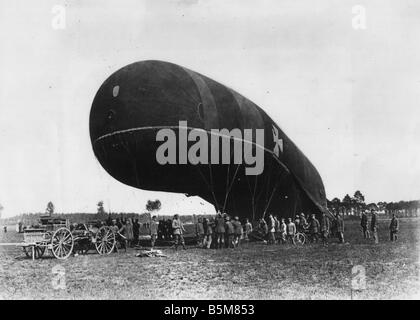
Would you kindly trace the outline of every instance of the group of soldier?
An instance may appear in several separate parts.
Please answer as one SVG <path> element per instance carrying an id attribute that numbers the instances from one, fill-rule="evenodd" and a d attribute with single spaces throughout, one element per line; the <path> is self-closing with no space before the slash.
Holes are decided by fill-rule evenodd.
<path id="1" fill-rule="evenodd" d="M 220 249 L 226 247 L 234 248 L 238 246 L 241 238 L 243 235 L 243 227 L 238 217 L 231 218 L 226 214 L 218 213 L 215 218 L 198 218 L 195 226 L 195 230 L 198 246 L 207 249 L 213 248 Z M 174 215 L 173 220 L 166 220 L 171 222 L 170 229 L 172 232 L 171 236 L 167 235 L 162 235 L 165 239 L 173 241 L 175 250 L 181 245 L 185 251 L 186 248 L 184 236 L 185 230 L 184 225 L 179 216 L 180 215 Z M 151 246 L 153 250 L 159 234 L 159 225 L 164 221 L 158 222 L 155 215 L 153 216 L 150 226 Z M 252 232 L 252 226 L 248 220 L 245 224 L 245 230 L 248 230 L 249 227 Z"/>
<path id="2" fill-rule="evenodd" d="M 228 214 L 218 212 L 215 218 L 199 218 L 195 226 L 195 230 L 199 246 L 206 249 L 213 248 L 217 249 L 226 248 L 237 248 L 240 244 L 241 240 L 247 241 L 251 239 L 264 241 L 269 244 L 284 244 L 288 243 L 295 244 L 295 236 L 297 232 L 308 234 L 309 241 L 317 243 L 321 239 L 323 244 L 327 245 L 331 230 L 331 224 L 329 219 L 324 212 L 319 221 L 313 213 L 307 220 L 304 212 L 296 216 L 294 220 L 282 218 L 280 219 L 276 216 L 270 213 L 267 219 L 260 219 L 255 228 L 247 218 L 243 225 L 238 217 L 231 218 Z M 339 214 L 336 214 L 335 229 L 338 234 L 340 242 L 344 244 L 344 224 L 343 220 Z M 183 229 L 181 227 L 181 238 Z"/>
<path id="3" fill-rule="evenodd" d="M 112 219 L 109 217 L 106 223 L 113 230 L 117 237 L 117 240 L 121 247 L 123 247 L 126 251 L 127 247 L 132 247 L 138 244 L 140 232 L 140 224 L 138 219 L 126 218 L 121 218 Z M 118 245 L 115 249 L 118 250 Z"/>
<path id="4" fill-rule="evenodd" d="M 157 239 L 169 241 L 173 240 L 175 237 L 172 226 L 172 220 L 163 220 L 158 222 L 156 216 L 153 216 L 150 222 L 146 223 L 140 223 L 138 219 L 126 218 L 117 218 L 113 219 L 109 216 L 105 224 L 111 227 L 118 238 L 118 240 L 127 246 L 132 247 L 138 245 L 140 237 L 140 230 L 142 227 L 146 229 L 150 230 L 152 246 L 154 246 Z"/>
<path id="5" fill-rule="evenodd" d="M 241 240 L 247 241 L 251 238 L 264 241 L 270 244 L 295 244 L 296 236 L 297 233 L 305 234 L 310 243 L 317 243 L 321 241 L 323 245 L 328 245 L 329 239 L 335 236 L 341 244 L 345 243 L 344 232 L 344 221 L 342 215 L 336 210 L 332 210 L 335 219 L 330 219 L 325 212 L 321 212 L 319 220 L 314 213 L 306 217 L 304 213 L 295 216 L 295 219 L 289 218 L 280 218 L 270 213 L 266 219 L 260 219 L 255 229 L 248 219 L 242 225 L 238 217 L 230 218 L 229 215 L 218 213 L 214 219 L 200 218 L 196 224 L 196 232 L 199 246 L 206 248 L 212 247 L 218 249 L 225 247 L 235 248 L 239 246 Z M 369 239 L 371 234 L 375 243 L 379 243 L 378 230 L 378 222 L 377 213 L 372 208 L 371 212 L 370 229 L 367 215 L 369 211 L 364 211 L 361 216 L 361 225 L 364 238 Z M 394 213 L 389 226 L 390 236 L 390 241 L 396 241 L 399 228 L 399 222 Z"/>
<path id="6" fill-rule="evenodd" d="M 308 220 L 303 212 L 299 215 L 295 215 L 295 219 L 289 218 L 279 218 L 271 214 L 268 217 L 268 222 L 264 219 L 260 219 L 258 226 L 258 230 L 259 238 L 266 240 L 270 244 L 278 243 L 283 244 L 288 243 L 295 244 L 296 234 L 301 233 L 307 235 L 309 241 L 315 243 L 321 238 L 323 244 L 327 245 L 331 230 L 331 224 L 330 220 L 325 213 L 322 213 L 320 220 L 317 219 L 315 214 L 309 215 Z M 344 243 L 344 224 L 342 219 L 337 213 L 335 224 L 335 229 L 338 234 L 339 239 L 341 243 Z"/>
<path id="7" fill-rule="evenodd" d="M 185 245 L 185 241 L 183 235 L 185 233 L 185 229 L 183 224 L 178 214 L 175 214 L 172 220 L 163 220 L 159 222 L 156 216 L 153 216 L 151 220 L 150 225 L 151 248 L 154 249 L 157 239 L 163 240 L 167 242 L 174 242 L 174 247 L 176 251 L 179 245 L 182 245 L 183 249 L 186 249 Z"/>
<path id="8" fill-rule="evenodd" d="M 371 215 L 370 226 L 368 216 L 369 210 L 362 211 L 360 226 L 361 225 L 363 236 L 366 239 L 370 239 L 371 233 L 375 244 L 379 243 L 378 230 L 378 221 L 377 214 L 374 209 L 370 210 Z M 399 228 L 399 222 L 395 214 L 393 214 L 389 225 L 390 239 L 391 242 L 397 241 Z"/>
<path id="9" fill-rule="evenodd" d="M 335 234 L 338 238 L 340 243 L 344 243 L 344 222 L 342 217 L 337 211 L 333 210 L 335 218 L 332 222 L 325 212 L 322 212 L 319 221 L 314 213 L 307 217 L 302 213 L 294 218 L 280 218 L 270 213 L 266 219 L 260 219 L 254 228 L 248 218 L 243 224 L 237 216 L 231 218 L 227 213 L 218 212 L 215 217 L 207 218 L 198 218 L 194 228 L 198 246 L 207 249 L 237 248 L 242 240 L 247 241 L 251 239 L 264 241 L 270 244 L 295 244 L 296 234 L 300 233 L 305 234 L 307 239 L 312 243 L 318 243 L 320 239 L 323 245 L 328 245 L 328 239 Z M 150 229 L 151 247 L 154 248 L 157 240 L 163 240 L 174 244 L 174 248 L 178 250 L 179 244 L 186 250 L 184 237 L 185 229 L 179 215 L 174 215 L 173 219 L 158 221 L 155 215 L 145 228 Z M 140 224 L 137 220 L 127 219 L 110 219 L 107 223 L 121 239 L 125 247 L 137 245 L 139 241 L 140 229 Z M 378 232 L 378 221 L 376 212 L 372 208 L 370 223 L 368 217 L 369 210 L 364 211 L 361 216 L 361 225 L 363 237 L 368 240 L 372 236 L 375 243 L 379 243 Z M 399 227 L 398 219 L 393 215 L 389 227 L 391 241 L 396 241 Z"/>
<path id="10" fill-rule="evenodd" d="M 247 218 L 244 227 L 237 216 L 232 219 L 229 215 L 218 212 L 215 218 L 209 218 L 211 219 L 203 218 L 204 219 L 199 218 L 196 227 L 196 233 L 198 240 L 198 245 L 204 248 L 208 249 L 212 247 L 216 249 L 229 248 L 234 248 L 238 247 L 243 236 L 245 227 L 245 236 L 249 234 L 250 230 L 252 231 L 252 226 Z"/>

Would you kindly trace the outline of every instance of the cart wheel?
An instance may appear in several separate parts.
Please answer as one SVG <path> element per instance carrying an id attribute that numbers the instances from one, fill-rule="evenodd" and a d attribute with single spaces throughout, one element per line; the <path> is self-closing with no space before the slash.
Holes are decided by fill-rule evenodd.
<path id="1" fill-rule="evenodd" d="M 33 249 L 29 246 L 25 247 L 23 247 L 23 250 L 26 256 L 31 259 L 33 258 L 32 256 L 32 252 L 36 253 L 35 254 L 35 259 L 38 259 L 42 257 L 45 251 L 45 247 L 36 246 L 34 247 L 34 251 L 31 250 Z"/>
<path id="2" fill-rule="evenodd" d="M 302 245 L 305 244 L 306 240 L 306 236 L 302 233 L 296 233 L 294 237 L 294 243 L 298 245 Z"/>
<path id="3" fill-rule="evenodd" d="M 51 238 L 52 252 L 54 256 L 58 259 L 65 259 L 69 257 L 73 250 L 74 242 L 73 237 L 69 229 L 62 227 L 55 231 Z"/>
<path id="4" fill-rule="evenodd" d="M 111 228 L 107 226 L 102 226 L 98 231 L 96 234 L 95 239 L 95 247 L 97 251 L 100 255 L 107 255 L 113 252 L 114 248 L 115 248 L 116 242 L 115 235 Z"/>

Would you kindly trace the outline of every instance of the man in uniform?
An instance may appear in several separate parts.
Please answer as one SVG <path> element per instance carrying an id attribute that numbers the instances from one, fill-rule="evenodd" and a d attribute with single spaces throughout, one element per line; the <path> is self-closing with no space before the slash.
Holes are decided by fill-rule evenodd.
<path id="1" fill-rule="evenodd" d="M 253 230 L 252 225 L 247 217 L 245 225 L 245 240 L 248 241 L 249 239 L 249 235 L 252 231 Z"/>
<path id="2" fill-rule="evenodd" d="M 269 227 L 268 225 L 269 232 L 268 243 L 270 244 L 274 244 L 275 242 L 275 223 L 276 225 L 275 219 L 274 219 L 272 214 L 270 214 L 268 218 L 269 220 Z"/>
<path id="3" fill-rule="evenodd" d="M 392 217 L 389 227 L 390 231 L 390 241 L 397 241 L 397 235 L 399 228 L 399 223 L 398 219 L 397 219 L 395 214 L 393 214 Z"/>
<path id="4" fill-rule="evenodd" d="M 151 242 L 151 248 L 154 249 L 155 243 L 158 236 L 159 224 L 159 223 L 156 216 L 153 216 L 152 219 L 150 226 Z"/>
<path id="5" fill-rule="evenodd" d="M 311 242 L 318 242 L 318 235 L 320 227 L 319 221 L 316 218 L 315 214 L 312 214 L 311 217 L 308 228 L 309 230 L 310 238 Z"/>
<path id="6" fill-rule="evenodd" d="M 268 227 L 266 222 L 265 219 L 260 219 L 259 228 L 262 235 L 264 239 L 266 239 L 268 235 Z"/>
<path id="7" fill-rule="evenodd" d="M 282 218 L 280 224 L 280 240 L 279 240 L 282 244 L 286 243 L 287 227 L 286 223 L 284 218 Z"/>
<path id="8" fill-rule="evenodd" d="M 292 218 L 288 218 L 287 229 L 287 240 L 291 242 L 293 244 L 295 244 L 294 239 L 294 237 L 296 233 L 296 227 L 293 221 L 292 222 Z"/>
<path id="9" fill-rule="evenodd" d="M 127 238 L 126 223 L 125 219 L 121 218 L 120 222 L 121 226 L 119 228 L 118 232 L 118 236 L 121 247 L 122 249 L 123 247 L 126 253 L 127 250 L 128 241 Z M 118 224 L 118 218 L 117 220 L 117 226 Z"/>
<path id="10" fill-rule="evenodd" d="M 202 218 L 198 218 L 196 226 L 196 230 L 197 242 L 198 246 L 201 247 L 203 246 L 204 234 L 204 228 L 202 220 Z"/>
<path id="11" fill-rule="evenodd" d="M 321 234 L 323 245 L 327 245 L 328 243 L 328 237 L 330 229 L 330 223 L 329 219 L 326 215 L 325 212 L 322 212 L 322 214 L 320 224 Z"/>
<path id="12" fill-rule="evenodd" d="M 172 226 L 173 234 L 175 238 L 175 250 L 179 249 L 178 248 L 179 243 L 181 243 L 184 250 L 186 250 L 183 234 L 184 231 L 185 233 L 185 230 L 181 221 L 178 214 L 176 214 L 173 219 L 172 222 Z"/>
<path id="13" fill-rule="evenodd" d="M 157 225 L 158 228 L 157 237 L 159 240 L 163 240 L 164 239 L 166 241 L 168 237 L 167 238 L 166 227 L 166 222 L 164 217 L 162 222 Z"/>
<path id="14" fill-rule="evenodd" d="M 225 221 L 226 240 L 226 243 L 227 247 L 232 248 L 234 247 L 234 234 L 235 234 L 234 230 L 234 226 L 230 219 L 231 218 L 227 215 L 226 214 Z"/>
<path id="15" fill-rule="evenodd" d="M 305 217 L 305 215 L 306 214 L 302 213 L 300 215 L 299 232 L 304 233 L 308 225 L 307 221 Z"/>
<path id="16" fill-rule="evenodd" d="M 234 227 L 234 246 L 238 247 L 240 243 L 240 240 L 242 236 L 243 230 L 242 225 L 240 221 L 238 216 L 237 215 L 234 219 L 233 223 Z"/>
<path id="17" fill-rule="evenodd" d="M 374 209 L 371 209 L 371 222 L 370 226 L 373 237 L 375 244 L 377 244 L 379 243 L 378 232 L 378 226 L 377 217 L 376 213 Z"/>
<path id="18" fill-rule="evenodd" d="M 301 229 L 300 222 L 301 222 L 300 220 L 300 216 L 298 215 L 296 215 L 294 221 L 294 225 L 295 223 L 296 229 L 297 231 Z"/>
<path id="19" fill-rule="evenodd" d="M 368 228 L 368 221 L 367 210 L 366 210 L 362 213 L 361 220 L 361 225 L 364 238 L 365 239 L 370 239 L 370 236 Z"/>
<path id="20" fill-rule="evenodd" d="M 220 249 L 220 248 L 224 247 L 225 227 L 225 222 L 224 218 L 220 212 L 219 211 L 216 217 L 216 225 L 215 229 L 216 233 L 216 249 Z"/>
<path id="21" fill-rule="evenodd" d="M 171 219 L 167 219 L 164 217 L 162 221 L 161 220 L 159 225 L 162 224 L 162 233 L 165 240 L 166 241 L 171 241 L 169 240 L 173 239 L 172 221 Z"/>
<path id="22" fill-rule="evenodd" d="M 339 212 L 337 210 L 336 215 L 336 222 L 338 237 L 340 243 L 344 243 L 344 221 Z"/>
<path id="23" fill-rule="evenodd" d="M 118 252 L 118 247 L 122 240 L 121 236 L 119 232 L 118 222 L 117 219 L 112 219 L 111 223 L 111 227 L 110 227 L 112 231 L 113 231 L 115 235 L 116 241 L 117 242 L 114 249 L 115 252 Z"/>
<path id="24" fill-rule="evenodd" d="M 280 226 L 281 222 L 278 217 L 277 214 L 275 217 L 274 215 L 275 223 L 275 236 L 276 242 L 280 242 Z"/>
<path id="25" fill-rule="evenodd" d="M 116 220 L 116 224 L 120 230 L 120 227 L 121 229 L 123 225 L 121 221 L 123 219 L 117 218 Z"/>
<path id="26" fill-rule="evenodd" d="M 210 249 L 211 243 L 212 243 L 213 229 L 213 221 L 210 220 L 210 221 L 205 218 L 204 218 L 203 222 L 203 226 L 205 233 L 203 244 L 203 248 Z"/>

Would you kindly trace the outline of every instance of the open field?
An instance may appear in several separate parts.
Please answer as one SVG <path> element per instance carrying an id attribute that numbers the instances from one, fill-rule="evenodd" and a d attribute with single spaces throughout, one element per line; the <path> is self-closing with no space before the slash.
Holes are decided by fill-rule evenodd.
<path id="1" fill-rule="evenodd" d="M 240 249 L 206 250 L 190 247 L 186 251 L 161 248 L 168 257 L 138 258 L 134 249 L 104 257 L 94 254 L 81 255 L 61 261 L 47 257 L 34 261 L 27 259 L 19 247 L 0 247 L 0 299 L 24 298 L 29 299 L 59 298 L 64 299 L 351 299 L 350 283 L 352 266 L 360 264 L 366 268 L 367 290 L 353 293 L 353 299 L 399 299 L 420 297 L 419 270 L 419 243 L 420 219 L 400 220 L 399 242 L 393 244 L 388 241 L 388 220 L 380 222 L 380 242 L 377 246 L 370 241 L 362 239 L 358 221 L 346 223 L 346 240 L 350 243 L 343 245 L 338 244 L 336 239 L 331 239 L 328 248 L 318 244 L 295 247 L 288 245 L 276 245 L 270 246 L 259 243 L 244 244 Z M 65 272 L 65 285 L 63 289 L 54 289 L 53 283 L 57 276 L 52 270 L 60 264 Z M 0 242 L 22 242 L 22 235 L 10 230 L 6 235 L 1 231 Z"/>

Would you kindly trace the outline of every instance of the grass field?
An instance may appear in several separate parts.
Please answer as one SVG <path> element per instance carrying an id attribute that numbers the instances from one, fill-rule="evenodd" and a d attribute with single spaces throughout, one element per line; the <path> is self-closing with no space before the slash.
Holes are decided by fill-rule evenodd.
<path id="1" fill-rule="evenodd" d="M 81 255 L 61 261 L 48 257 L 34 261 L 26 258 L 20 247 L 0 247 L 0 299 L 45 299 L 49 298 L 66 299 L 351 299 L 350 285 L 352 265 L 365 266 L 367 289 L 353 293 L 353 299 L 408 299 L 420 297 L 419 267 L 419 241 L 420 219 L 400 220 L 399 242 L 395 243 L 388 242 L 388 220 L 380 222 L 380 243 L 376 245 L 370 241 L 362 239 L 358 222 L 347 222 L 345 236 L 348 243 L 343 245 L 338 244 L 336 239 L 331 239 L 328 247 L 316 244 L 295 247 L 290 245 L 265 245 L 261 243 L 248 243 L 237 249 L 207 250 L 190 247 L 186 251 L 161 248 L 167 257 L 137 258 L 134 250 L 102 257 L 96 254 Z M 22 242 L 22 235 L 11 231 L 5 234 L 1 231 L 0 242 Z M 58 276 L 53 271 L 60 265 L 64 271 L 65 285 L 58 289 L 53 285 Z"/>

